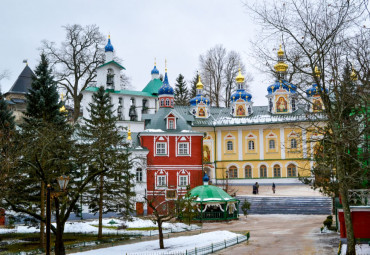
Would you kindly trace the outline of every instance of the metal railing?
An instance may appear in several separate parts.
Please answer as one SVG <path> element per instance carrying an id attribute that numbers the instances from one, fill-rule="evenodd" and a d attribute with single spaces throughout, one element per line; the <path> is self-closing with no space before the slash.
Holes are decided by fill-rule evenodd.
<path id="1" fill-rule="evenodd" d="M 149 253 L 151 252 L 145 253 L 146 252 L 138 253 L 124 253 L 122 254 L 129 255 L 201 255 L 210 254 L 215 252 L 226 248 L 239 243 L 249 240 L 250 235 L 249 232 L 245 234 L 247 235 L 242 235 L 229 239 L 224 239 L 226 240 L 220 242 L 212 243 L 210 245 L 199 247 L 195 247 L 194 249 L 184 250 L 186 251 L 168 252 L 162 252 Z"/>
<path id="2" fill-rule="evenodd" d="M 226 214 L 223 212 L 200 212 L 195 218 L 194 216 L 194 220 L 222 220 L 233 219 L 237 219 L 238 217 L 238 212 L 236 211 L 232 213 L 231 214 L 227 212 Z"/>

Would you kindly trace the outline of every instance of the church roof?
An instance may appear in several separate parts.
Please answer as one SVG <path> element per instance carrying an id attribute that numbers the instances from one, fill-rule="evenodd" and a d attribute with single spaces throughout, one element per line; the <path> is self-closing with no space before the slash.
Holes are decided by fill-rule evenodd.
<path id="1" fill-rule="evenodd" d="M 7 93 L 19 93 L 26 94 L 31 89 L 32 79 L 33 77 L 37 77 L 35 75 L 28 65 L 27 64 L 11 88 Z"/>
<path id="2" fill-rule="evenodd" d="M 117 61 L 111 60 L 113 61 L 110 61 L 99 66 L 98 68 L 100 68 L 110 64 L 113 64 L 117 66 L 121 69 L 127 70 L 123 67 L 123 66 L 116 62 Z"/>
<path id="3" fill-rule="evenodd" d="M 221 188 L 211 185 L 204 185 L 193 188 L 190 192 L 192 197 L 197 197 L 195 201 L 197 202 L 201 202 L 205 203 L 210 202 L 228 202 L 239 201 L 239 200 L 233 197 L 232 197 L 223 190 Z"/>
<path id="4" fill-rule="evenodd" d="M 130 95 L 134 96 L 151 97 L 157 97 L 147 92 L 138 91 L 126 90 L 120 90 L 116 91 L 110 90 L 106 90 L 106 92 L 117 94 Z M 94 92 L 98 91 L 99 88 L 97 87 L 89 87 L 84 90 L 86 91 Z"/>
<path id="5" fill-rule="evenodd" d="M 233 117 L 231 114 L 231 109 L 223 107 L 210 107 L 209 111 L 210 115 L 208 118 L 195 118 L 191 123 L 192 126 L 201 127 L 226 126 L 251 125 L 272 124 L 283 123 L 302 122 L 315 120 L 317 121 L 324 117 L 316 113 L 312 118 L 304 109 L 306 105 L 298 105 L 298 109 L 292 113 L 288 114 L 273 114 L 268 111 L 268 106 L 252 106 L 253 112 L 250 116 L 242 117 Z M 177 106 L 175 105 L 174 109 L 183 116 L 187 116 L 190 111 L 190 106 Z"/>
<path id="6" fill-rule="evenodd" d="M 149 93 L 153 95 L 157 95 L 158 93 L 159 88 L 163 85 L 162 81 L 159 79 L 152 79 L 145 87 L 142 91 L 143 92 L 145 92 Z"/>
<path id="7" fill-rule="evenodd" d="M 169 133 L 175 133 L 184 132 L 199 133 L 195 131 L 192 131 L 191 126 L 191 122 L 195 118 L 188 112 L 179 111 L 175 108 L 159 108 L 156 114 L 143 114 L 142 118 L 145 120 L 145 129 L 142 133 L 149 132 L 160 133 L 164 132 Z M 176 129 L 168 130 L 166 126 L 166 117 L 171 113 L 177 117 L 176 125 Z"/>

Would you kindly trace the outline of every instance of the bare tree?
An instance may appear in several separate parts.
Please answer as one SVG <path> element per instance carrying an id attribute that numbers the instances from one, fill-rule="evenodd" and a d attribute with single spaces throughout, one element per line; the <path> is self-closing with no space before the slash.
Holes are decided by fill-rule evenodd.
<path id="1" fill-rule="evenodd" d="M 156 195 L 150 196 L 151 197 L 145 196 L 144 198 L 149 208 L 153 209 L 153 214 L 154 218 L 153 221 L 158 224 L 159 238 L 159 243 L 160 249 L 164 249 L 163 234 L 163 229 L 162 225 L 164 221 L 165 222 L 169 221 L 177 216 L 177 213 L 176 206 L 178 203 L 178 201 L 172 200 L 166 200 L 161 202 L 161 200 L 165 193 L 161 193 Z"/>
<path id="2" fill-rule="evenodd" d="M 264 34 L 278 37 L 284 48 L 290 48 L 294 54 L 287 58 L 298 78 L 297 80 L 302 82 L 298 88 L 302 100 L 311 103 L 303 96 L 305 88 L 313 81 L 317 86 L 317 92 L 323 101 L 323 111 L 320 118 L 316 118 L 319 114 L 308 115 L 313 119 L 312 126 L 318 127 L 319 120 L 324 121 L 326 127 L 319 129 L 321 140 L 330 143 L 332 156 L 330 162 L 320 162 L 334 167 L 336 177 L 338 181 L 338 188 L 342 201 L 348 245 L 346 254 L 355 254 L 355 242 L 348 198 L 348 189 L 359 184 L 357 178 L 359 172 L 365 170 L 360 167 L 361 163 L 353 151 L 361 145 L 363 138 L 368 130 L 368 117 L 360 110 L 366 102 L 359 93 L 362 89 L 369 89 L 369 83 L 358 82 L 350 72 L 348 61 L 354 53 L 349 49 L 347 44 L 358 36 L 365 10 L 364 1 L 330 0 L 321 0 L 313 2 L 305 0 L 293 0 L 282 3 L 264 1 L 249 8 L 260 22 Z M 359 76 L 365 78 L 368 74 L 363 70 L 368 70 L 368 56 L 362 63 L 367 66 L 359 68 L 360 72 Z M 315 70 L 316 65 L 322 74 L 318 75 Z M 261 49 L 260 53 L 267 56 L 265 49 Z M 359 60 L 356 65 L 361 65 Z"/>
<path id="3" fill-rule="evenodd" d="M 0 72 L 0 92 L 2 92 L 1 80 L 6 79 L 8 79 L 10 75 L 10 72 L 7 70 L 3 70 L 5 71 Z"/>
<path id="4" fill-rule="evenodd" d="M 55 43 L 44 40 L 42 43 L 42 49 L 54 66 L 59 86 L 63 88 L 67 91 L 67 98 L 72 97 L 74 104 L 74 109 L 73 120 L 76 121 L 78 119 L 80 111 L 80 104 L 83 96 L 81 92 L 96 78 L 96 70 L 104 61 L 103 47 L 104 45 L 104 38 L 96 25 L 90 25 L 83 27 L 78 24 L 64 26 L 66 33 L 65 41 L 61 43 L 61 47 L 57 48 Z"/>
<path id="5" fill-rule="evenodd" d="M 199 56 L 202 80 L 205 86 L 205 90 L 207 95 L 210 99 L 212 105 L 219 107 L 223 102 L 227 108 L 229 106 L 230 96 L 235 89 L 236 88 L 235 79 L 238 74 L 238 68 L 240 67 L 243 74 L 247 77 L 246 81 L 251 81 L 252 79 L 250 74 L 245 74 L 245 67 L 242 61 L 240 54 L 234 51 L 227 52 L 227 50 L 221 45 L 217 45 L 210 49 L 204 54 Z"/>

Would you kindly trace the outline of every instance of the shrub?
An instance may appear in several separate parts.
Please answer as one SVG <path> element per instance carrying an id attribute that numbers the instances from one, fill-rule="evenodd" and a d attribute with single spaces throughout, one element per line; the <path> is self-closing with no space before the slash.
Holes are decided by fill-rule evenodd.
<path id="1" fill-rule="evenodd" d="M 324 226 L 326 226 L 329 230 L 333 222 L 331 219 L 327 219 L 323 222 Z"/>
<path id="2" fill-rule="evenodd" d="M 327 218 L 328 219 L 332 220 L 334 218 L 332 217 L 334 216 L 331 215 L 327 216 Z"/>
<path id="3" fill-rule="evenodd" d="M 251 206 L 250 202 L 245 199 L 244 200 L 244 201 L 241 207 L 241 211 L 242 210 L 244 215 L 247 216 L 248 212 L 249 209 L 250 211 L 250 206 Z"/>

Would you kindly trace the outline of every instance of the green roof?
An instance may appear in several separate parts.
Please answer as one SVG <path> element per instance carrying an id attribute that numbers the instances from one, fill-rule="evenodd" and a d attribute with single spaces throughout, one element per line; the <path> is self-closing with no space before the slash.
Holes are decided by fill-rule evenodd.
<path id="1" fill-rule="evenodd" d="M 126 70 L 125 68 L 115 61 L 113 59 L 112 61 L 105 63 L 99 66 L 98 68 L 100 68 L 110 64 L 114 64 L 118 66 L 120 68 Z"/>
<path id="2" fill-rule="evenodd" d="M 200 202 L 204 203 L 211 202 L 233 202 L 240 201 L 237 199 L 232 197 L 223 190 L 221 188 L 211 185 L 204 185 L 193 188 L 190 192 L 191 192 L 191 196 L 197 196 L 196 202 Z"/>
<path id="3" fill-rule="evenodd" d="M 137 96 L 150 97 L 157 97 L 147 92 L 137 91 L 127 90 L 123 90 L 115 91 L 110 89 L 106 89 L 106 92 L 118 94 L 131 95 Z M 84 90 L 94 92 L 98 91 L 99 88 L 97 87 L 89 87 Z"/>
<path id="4" fill-rule="evenodd" d="M 151 94 L 158 94 L 158 92 L 159 88 L 163 85 L 162 81 L 159 79 L 154 79 L 150 81 L 142 91 L 143 92 L 147 92 Z"/>

